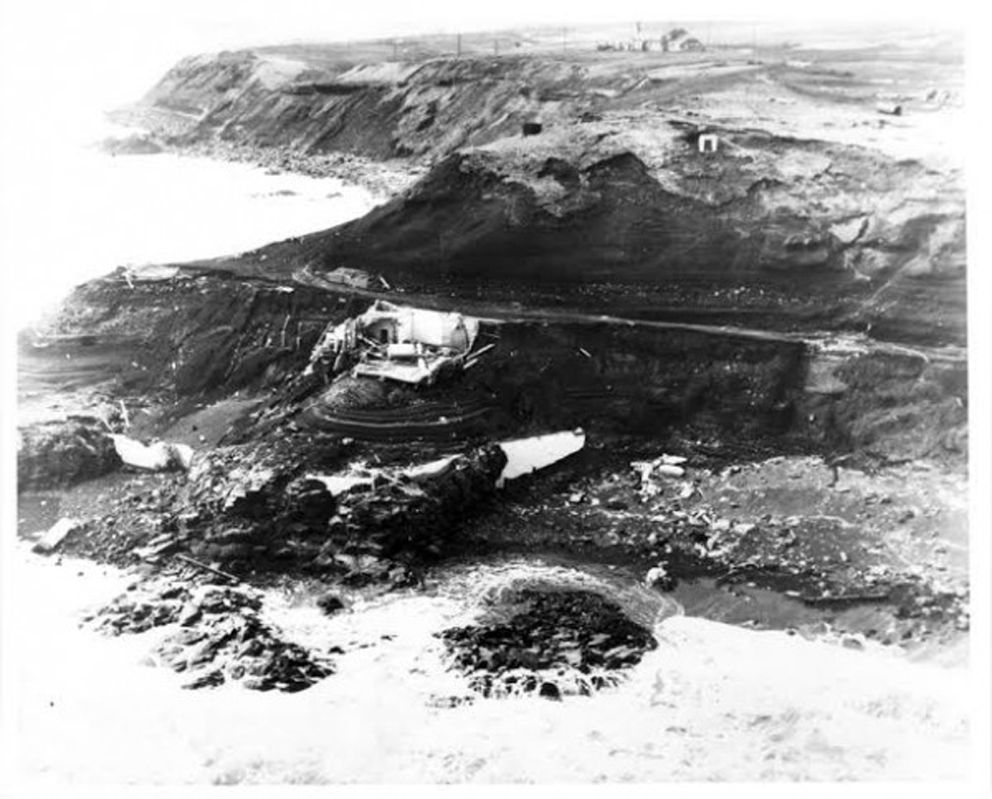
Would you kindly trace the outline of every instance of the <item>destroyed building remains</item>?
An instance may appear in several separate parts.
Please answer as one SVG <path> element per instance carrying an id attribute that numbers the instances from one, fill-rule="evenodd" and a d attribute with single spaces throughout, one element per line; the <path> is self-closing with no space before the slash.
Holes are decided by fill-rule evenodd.
<path id="1" fill-rule="evenodd" d="M 432 383 L 442 372 L 469 367 L 475 362 L 470 356 L 479 333 L 479 320 L 456 312 L 446 312 L 397 305 L 383 300 L 378 300 L 363 314 L 326 329 L 313 351 L 306 373 L 329 370 L 336 375 L 350 368 L 352 375 L 392 380 L 409 384 Z"/>

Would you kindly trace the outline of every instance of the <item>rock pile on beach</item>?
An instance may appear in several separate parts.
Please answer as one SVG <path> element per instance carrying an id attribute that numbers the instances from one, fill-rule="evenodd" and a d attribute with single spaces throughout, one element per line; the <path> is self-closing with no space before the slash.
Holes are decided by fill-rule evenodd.
<path id="1" fill-rule="evenodd" d="M 155 657 L 174 670 L 191 676 L 184 688 L 212 687 L 234 680 L 249 689 L 265 691 L 275 689 L 290 693 L 303 690 L 334 672 L 326 659 L 316 657 L 299 645 L 283 640 L 277 631 L 260 619 L 261 597 L 247 588 L 206 584 L 191 589 L 180 584 L 167 582 L 157 587 L 134 587 L 116 599 L 93 619 L 99 628 L 111 634 L 140 633 L 168 625 L 174 626 L 156 645 Z"/>
<path id="2" fill-rule="evenodd" d="M 501 600 L 499 617 L 473 625 L 450 628 L 439 634 L 452 658 L 453 665 L 468 675 L 471 688 L 487 697 L 534 692 L 551 700 L 567 694 L 587 695 L 593 690 L 616 684 L 623 671 L 639 663 L 645 653 L 658 645 L 650 631 L 630 619 L 616 603 L 593 591 L 523 589 Z"/>

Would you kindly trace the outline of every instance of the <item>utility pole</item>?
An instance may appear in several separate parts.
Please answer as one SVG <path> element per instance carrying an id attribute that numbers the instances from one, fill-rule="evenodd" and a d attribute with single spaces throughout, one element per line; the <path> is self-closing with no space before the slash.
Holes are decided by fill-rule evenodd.
<path id="1" fill-rule="evenodd" d="M 460 58 L 462 51 L 462 34 L 458 32 L 456 42 L 456 55 Z"/>
<path id="2" fill-rule="evenodd" d="M 493 44 L 494 52 L 494 56 L 498 57 L 499 53 L 498 48 L 498 39 L 494 37 Z"/>

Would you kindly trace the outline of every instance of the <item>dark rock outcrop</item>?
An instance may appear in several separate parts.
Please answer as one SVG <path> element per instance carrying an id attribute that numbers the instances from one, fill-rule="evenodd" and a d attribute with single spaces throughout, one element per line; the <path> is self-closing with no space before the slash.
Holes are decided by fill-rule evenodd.
<path id="1" fill-rule="evenodd" d="M 93 417 L 75 416 L 63 421 L 51 421 L 20 428 L 17 454 L 18 470 L 18 490 L 41 489 L 67 486 L 82 480 L 98 477 L 119 468 L 122 463 L 104 421 Z"/>
<path id="2" fill-rule="evenodd" d="M 195 556 L 238 570 L 299 570 L 339 575 L 349 585 L 359 586 L 381 581 L 401 585 L 417 580 L 407 565 L 442 554 L 451 535 L 470 514 L 477 513 L 495 493 L 495 482 L 506 460 L 499 447 L 489 447 L 454 458 L 445 469 L 425 480 L 412 479 L 401 469 L 380 470 L 368 482 L 332 496 L 320 478 L 306 475 L 307 464 L 288 447 L 283 451 L 265 453 L 257 446 L 221 448 L 202 460 L 191 472 L 186 501 L 196 512 L 187 546 Z"/>
<path id="3" fill-rule="evenodd" d="M 455 666 L 470 675 L 470 687 L 486 696 L 536 692 L 547 699 L 560 699 L 563 693 L 583 694 L 616 682 L 617 674 L 639 663 L 645 652 L 658 646 L 651 632 L 628 618 L 616 603 L 592 591 L 523 589 L 502 598 L 498 619 L 446 630 L 439 634 L 446 646 Z"/>
<path id="4" fill-rule="evenodd" d="M 238 681 L 245 688 L 264 691 L 274 689 L 289 692 L 304 690 L 334 672 L 326 661 L 315 657 L 299 645 L 285 641 L 273 627 L 260 619 L 261 600 L 257 594 L 246 589 L 206 585 L 192 590 L 185 585 L 165 583 L 138 587 L 118 597 L 95 617 L 99 628 L 113 635 L 145 632 L 155 627 L 178 625 L 156 646 L 156 654 L 166 666 L 192 677 L 183 687 L 190 688 L 214 687 L 229 681 Z"/>

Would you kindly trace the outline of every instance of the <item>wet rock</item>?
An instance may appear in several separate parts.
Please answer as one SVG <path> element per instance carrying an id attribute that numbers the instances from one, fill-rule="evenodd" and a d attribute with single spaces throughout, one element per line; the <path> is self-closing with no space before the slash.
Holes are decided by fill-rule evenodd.
<path id="1" fill-rule="evenodd" d="M 196 689 L 219 686 L 225 682 L 225 678 L 223 672 L 219 669 L 216 669 L 204 672 L 182 686 L 185 689 Z"/>
<path id="2" fill-rule="evenodd" d="M 472 704 L 475 700 L 475 696 L 432 696 L 427 700 L 426 704 L 430 707 L 445 709 L 449 709 L 461 706 L 467 704 Z"/>
<path id="3" fill-rule="evenodd" d="M 191 602 L 184 605 L 177 619 L 178 624 L 183 627 L 188 627 L 196 623 L 202 616 L 202 612 L 200 608 L 197 604 Z"/>
<path id="4" fill-rule="evenodd" d="M 177 672 L 190 673 L 194 676 L 183 687 L 192 689 L 217 686 L 227 681 L 240 680 L 245 687 L 264 690 L 300 691 L 334 672 L 325 658 L 317 658 L 300 646 L 283 640 L 277 631 L 259 618 L 260 597 L 253 592 L 237 588 L 206 585 L 192 591 L 173 585 L 164 587 L 152 583 L 142 590 L 129 592 L 116 599 L 97 616 L 99 627 L 114 634 L 143 632 L 152 628 L 177 623 L 177 629 L 160 641 L 155 652 L 162 662 Z"/>
<path id="5" fill-rule="evenodd" d="M 549 698 L 559 698 L 565 694 L 585 694 L 616 681 L 616 673 L 637 664 L 645 652 L 658 646 L 650 631 L 629 619 L 613 601 L 591 591 L 522 589 L 503 597 L 509 619 L 448 629 L 439 634 L 452 658 L 453 666 L 466 673 L 471 687 L 485 696 L 538 692 Z"/>
<path id="6" fill-rule="evenodd" d="M 336 593 L 329 592 L 320 596 L 316 602 L 317 606 L 328 616 L 332 615 L 345 608 L 345 604 Z"/>
<path id="7" fill-rule="evenodd" d="M 446 468 L 411 480 L 403 467 L 376 470 L 363 490 L 330 494 L 327 478 L 320 480 L 297 474 L 306 468 L 299 453 L 283 447 L 261 452 L 255 446 L 224 448 L 200 460 L 191 471 L 186 500 L 198 510 L 199 539 L 191 546 L 198 557 L 223 564 L 237 561 L 257 570 L 288 568 L 291 562 L 312 573 L 343 573 L 344 583 L 357 587 L 385 581 L 397 586 L 418 584 L 417 574 L 404 572 L 400 564 L 441 555 L 449 538 L 463 522 L 495 495 L 495 482 L 507 460 L 499 446 L 486 447 L 446 461 Z M 358 541 L 365 552 L 360 563 L 344 550 Z"/>
<path id="8" fill-rule="evenodd" d="M 551 700 L 560 701 L 562 699 L 560 690 L 556 684 L 549 682 L 542 683 L 538 692 L 541 697 Z"/>

